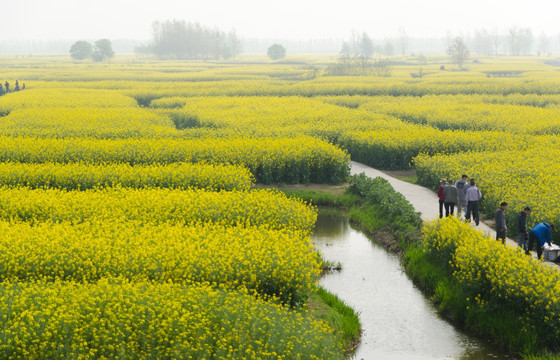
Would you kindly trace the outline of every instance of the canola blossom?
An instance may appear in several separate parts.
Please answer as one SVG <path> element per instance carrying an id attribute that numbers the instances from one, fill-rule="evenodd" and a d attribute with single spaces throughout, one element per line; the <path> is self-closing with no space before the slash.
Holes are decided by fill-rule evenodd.
<path id="1" fill-rule="evenodd" d="M 522 325 L 521 334 L 532 328 L 538 335 L 538 344 L 549 346 L 556 343 L 560 333 L 560 274 L 557 269 L 548 266 L 526 255 L 519 249 L 504 246 L 500 243 L 476 230 L 454 217 L 449 217 L 444 219 L 427 224 L 424 229 L 424 249 L 431 255 L 441 259 L 443 263 L 448 263 L 454 277 L 460 284 L 468 298 L 469 306 L 476 307 L 477 311 L 483 312 L 510 309 L 519 315 L 519 320 Z"/>
<path id="2" fill-rule="evenodd" d="M 360 104 L 360 109 L 373 111 L 393 116 L 407 122 L 425 125 L 443 130 L 497 131 L 502 132 L 539 135 L 540 134 L 560 134 L 560 109 L 549 104 L 557 105 L 560 97 L 550 95 L 539 101 L 535 95 L 517 96 L 502 97 L 483 95 L 461 95 L 455 96 L 445 95 L 439 96 L 431 95 L 420 97 L 371 97 Z"/>
<path id="3" fill-rule="evenodd" d="M 35 164 L 11 162 L 7 163 L 0 163 L 0 184 L 11 186 L 22 186 L 30 188 L 54 188 L 70 190 L 82 190 L 117 186 L 135 188 L 159 187 L 164 188 L 181 188 L 196 187 L 211 190 L 247 190 L 254 184 L 254 177 L 246 168 L 239 166 L 216 164 L 203 164 L 175 163 L 164 165 L 157 164 L 149 165 L 109 164 L 97 164 L 71 163 L 67 164 L 47 163 Z"/>
<path id="4" fill-rule="evenodd" d="M 122 277 L 132 280 L 148 280 L 160 283 L 171 282 L 183 283 L 206 282 L 234 287 L 243 286 L 265 295 L 275 296 L 288 303 L 298 303 L 315 283 L 319 272 L 319 260 L 307 234 L 296 230 L 268 230 L 264 228 L 227 226 L 215 224 L 197 225 L 146 224 L 132 221 L 120 222 L 46 223 L 35 224 L 0 221 L 0 251 L 3 255 L 0 264 L 0 281 L 61 280 L 86 283 L 95 282 L 105 277 Z"/>
<path id="5" fill-rule="evenodd" d="M 209 359 L 213 358 L 238 360 L 247 359 L 344 359 L 341 340 L 332 334 L 332 329 L 322 322 L 311 319 L 304 313 L 294 311 L 275 303 L 258 299 L 245 290 L 233 291 L 204 284 L 185 286 L 174 284 L 133 283 L 118 279 L 104 279 L 94 284 L 81 284 L 59 281 L 52 283 L 41 281 L 21 283 L 4 282 L 0 284 L 0 316 L 0 336 L 2 340 L 0 355 L 1 359 L 58 359 L 63 358 L 104 359 Z"/>
<path id="6" fill-rule="evenodd" d="M 87 137 L 104 139 L 125 138 L 137 138 L 170 137 L 177 136 L 177 132 L 170 119 L 139 107 L 134 99 L 108 90 L 85 91 L 81 89 L 46 91 L 41 91 L 34 89 L 14 93 L 0 98 L 0 109 L 4 108 L 7 113 L 0 122 L 0 136 L 55 138 L 80 138 Z"/>
<path id="7" fill-rule="evenodd" d="M 556 161 L 560 155 L 560 88 L 556 69 L 540 59 L 488 58 L 462 72 L 441 70 L 440 60 L 393 65 L 390 77 L 358 76 L 330 76 L 322 70 L 337 60 L 315 57 L 295 59 L 294 63 L 159 61 L 117 58 L 108 63 L 94 64 L 35 57 L 16 60 L 0 57 L 0 78 L 26 80 L 26 90 L 0 96 L 0 272 L 1 358 L 120 358 L 343 359 L 342 345 L 334 331 L 305 313 L 305 297 L 318 279 L 319 258 L 308 238 L 317 214 L 313 208 L 273 191 L 250 189 L 256 183 L 345 183 L 349 175 L 349 158 L 386 169 L 416 168 L 419 182 L 431 187 L 442 177 L 457 179 L 464 172 L 476 178 L 485 196 L 481 209 L 491 214 L 502 200 L 510 203 L 507 221 L 512 225 L 516 211 L 529 204 L 533 209 L 528 224 L 546 220 L 560 226 L 560 208 L 554 203 L 560 183 Z M 469 303 L 480 312 L 509 308 L 519 311 L 520 334 L 530 327 L 543 328 L 542 341 L 556 345 L 558 334 L 557 274 L 516 252 L 505 249 L 452 219 L 427 226 L 425 250 L 444 259 L 469 296 Z"/>
<path id="8" fill-rule="evenodd" d="M 113 140 L 85 138 L 73 139 L 57 139 L 51 138 L 43 139 L 12 137 L 0 137 L 0 161 L 5 162 L 40 163 L 72 163 L 76 162 L 92 164 L 127 163 L 131 165 L 144 164 L 169 164 L 179 162 L 239 165 L 248 168 L 258 182 L 267 183 L 277 182 L 294 183 L 340 183 L 349 175 L 349 155 L 344 151 L 325 141 L 308 137 L 300 136 L 295 138 L 232 138 L 166 139 L 117 139 Z"/>
<path id="9" fill-rule="evenodd" d="M 55 189 L 44 189 L 14 188 L 2 187 L 0 191 L 0 219 L 24 221 L 29 223 L 48 222 L 58 223 L 62 222 L 77 223 L 86 222 L 135 221 L 147 224 L 179 224 L 192 225 L 198 223 L 215 223 L 227 226 L 257 226 L 276 230 L 289 229 L 312 232 L 318 214 L 315 209 L 299 200 L 287 197 L 283 192 L 260 189 L 237 191 L 211 191 L 207 189 L 173 189 L 151 188 L 139 189 L 119 187 L 84 191 L 80 192 Z"/>
<path id="10" fill-rule="evenodd" d="M 174 109 L 167 112 L 173 118 L 194 124 L 198 127 L 211 129 L 219 133 L 226 131 L 248 136 L 295 137 L 302 134 L 335 142 L 341 134 L 350 129 L 356 131 L 399 127 L 403 123 L 394 117 L 357 109 L 351 109 L 326 103 L 318 99 L 304 98 L 300 96 L 280 97 L 270 97 L 266 96 L 226 97 L 217 97 L 163 98 L 155 100 L 150 104 L 157 108 L 165 106 Z"/>

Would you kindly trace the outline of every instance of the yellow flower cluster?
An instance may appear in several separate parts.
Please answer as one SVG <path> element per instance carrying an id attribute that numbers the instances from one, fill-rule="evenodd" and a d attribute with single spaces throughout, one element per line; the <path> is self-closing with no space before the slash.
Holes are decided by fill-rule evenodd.
<path id="1" fill-rule="evenodd" d="M 60 357 L 79 358 L 282 358 L 340 359 L 339 345 L 324 324 L 310 323 L 305 313 L 295 313 L 277 305 L 277 301 L 297 305 L 316 280 L 319 263 L 308 236 L 317 214 L 311 207 L 275 192 L 249 189 L 254 182 L 344 182 L 348 174 L 349 152 L 354 159 L 387 168 L 405 168 L 414 160 L 420 181 L 430 184 L 441 177 L 455 177 L 465 173 L 477 178 L 485 195 L 486 212 L 504 199 L 515 209 L 529 204 L 534 210 L 529 222 L 560 219 L 560 208 L 554 203 L 560 183 L 556 161 L 560 155 L 560 88 L 554 69 L 543 67 L 541 60 L 488 59 L 465 72 L 442 71 L 436 63 L 422 65 L 422 77 L 412 77 L 419 65 L 397 65 L 390 78 L 322 76 L 321 68 L 334 60 L 321 58 L 303 59 L 301 64 L 159 62 L 118 59 L 102 64 L 85 64 L 57 59 L 19 59 L 15 68 L 12 59 L 0 58 L 0 79 L 25 79 L 27 90 L 0 97 L 0 183 L 13 185 L 0 188 L 0 277 L 11 280 L 0 284 L 2 339 L 0 358 Z M 515 307 L 551 328 L 550 334 L 557 336 L 558 321 L 557 288 L 558 278 L 519 254 L 507 251 L 449 219 L 427 230 L 433 242 L 426 249 L 452 262 L 455 275 L 471 293 L 470 298 L 483 311 L 501 306 Z M 525 326 L 539 326 L 528 319 Z"/>
<path id="2" fill-rule="evenodd" d="M 0 136 L 70 138 L 85 137 L 109 139 L 120 138 L 145 138 L 178 136 L 177 131 L 169 118 L 139 107 L 133 99 L 109 90 L 96 90 L 91 92 L 85 92 L 81 89 L 68 91 L 56 90 L 46 92 L 38 89 L 29 89 L 0 98 L 0 107 L 9 108 L 9 115 L 2 117 L 0 124 Z"/>
<path id="3" fill-rule="evenodd" d="M 461 285 L 472 305 L 477 307 L 480 311 L 492 311 L 496 309 L 506 308 L 518 313 L 525 329 L 534 328 L 548 340 L 540 339 L 545 343 L 556 343 L 560 333 L 560 274 L 556 269 L 549 267 L 526 255 L 520 250 L 504 246 L 500 243 L 476 230 L 454 217 L 444 219 L 427 224 L 424 229 L 424 245 L 427 252 L 449 263 L 454 277 Z"/>
<path id="4" fill-rule="evenodd" d="M 296 137 L 301 134 L 335 141 L 340 134 L 351 129 L 355 131 L 385 128 L 393 128 L 402 123 L 394 117 L 381 115 L 368 111 L 352 109 L 326 103 L 317 99 L 303 98 L 299 96 L 279 97 L 256 96 L 236 97 L 199 97 L 183 98 L 177 97 L 163 98 L 152 101 L 152 106 L 157 107 L 182 108 L 178 110 L 171 110 L 172 115 L 197 119 L 201 127 L 224 130 L 250 137 L 259 136 L 288 137 Z"/>
<path id="5" fill-rule="evenodd" d="M 408 122 L 426 125 L 444 130 L 449 129 L 479 131 L 504 131 L 509 133 L 532 134 L 560 134 L 560 109 L 539 107 L 549 103 L 558 104 L 560 100 L 560 95 L 553 96 L 549 95 L 543 99 L 535 99 L 535 95 L 531 96 L 512 96 L 499 98 L 494 95 L 459 95 L 455 96 L 445 95 L 439 96 L 430 95 L 421 97 L 371 97 L 363 100 L 360 109 L 368 110 L 388 114 Z"/>
<path id="6" fill-rule="evenodd" d="M 83 190 L 98 187 L 111 187 L 118 186 L 136 188 L 152 187 L 171 188 L 180 188 L 197 187 L 212 190 L 241 190 L 248 189 L 254 184 L 254 177 L 246 168 L 238 165 L 177 163 L 162 165 L 158 164 L 144 165 L 140 164 L 133 166 L 125 163 L 101 164 L 71 163 L 66 164 L 54 163 L 41 163 L 37 164 L 27 163 L 6 162 L 0 164 L 0 184 L 12 186 L 23 186 L 31 188 L 55 188 L 71 190 Z"/>
<path id="7" fill-rule="evenodd" d="M 242 286 L 255 290 L 259 293 L 278 297 L 284 302 L 291 303 L 298 302 L 314 284 L 319 273 L 319 260 L 307 234 L 296 230 L 269 230 L 265 228 L 228 226 L 213 224 L 185 226 L 181 224 L 148 224 L 131 220 L 121 221 L 86 221 L 82 223 L 40 223 L 32 224 L 7 221 L 0 221 L 0 251 L 2 255 L 0 269 L 0 280 L 60 280 L 80 282 L 94 282 L 104 277 L 122 277 L 132 280 L 149 280 L 161 283 L 170 281 L 180 283 L 207 282 L 235 287 Z"/>
<path id="8" fill-rule="evenodd" d="M 270 301 L 258 300 L 246 290 L 233 291 L 215 288 L 207 284 L 197 284 L 187 287 L 174 284 L 133 283 L 121 279 L 104 279 L 94 284 L 80 284 L 68 282 L 47 283 L 42 281 L 23 283 L 0 283 L 0 325 L 2 337 L 0 355 L 1 359 L 58 359 L 62 358 L 85 359 L 209 359 L 213 358 L 237 360 L 268 359 L 344 359 L 340 350 L 341 344 L 333 340 L 331 329 L 324 324 L 310 319 L 303 313 L 295 312 Z"/>
<path id="9" fill-rule="evenodd" d="M 5 188 L 0 188 L 0 219 L 9 220 L 11 219 L 33 223 L 42 222 L 68 222 L 72 223 L 89 222 L 134 221 L 150 224 L 185 224 L 190 225 L 209 222 L 233 226 L 259 226 L 277 230 L 290 229 L 311 233 L 317 217 L 315 209 L 294 198 L 288 198 L 284 193 L 272 190 L 230 191 L 215 192 L 204 189 L 164 189 L 154 188 L 148 189 L 118 188 L 96 189 L 79 192 L 54 189 L 31 190 L 27 188 Z"/>
<path id="10" fill-rule="evenodd" d="M 167 164 L 177 162 L 204 162 L 214 164 L 232 164 L 247 167 L 259 182 L 269 183 L 273 182 L 300 183 L 316 182 L 321 183 L 325 182 L 338 183 L 345 180 L 349 172 L 349 155 L 335 146 L 322 140 L 309 137 L 300 136 L 295 138 L 223 138 L 175 139 L 117 139 L 113 140 L 103 139 L 81 138 L 72 139 L 0 137 L 0 162 L 18 162 L 41 163 L 47 162 L 62 163 L 79 162 L 97 164 L 115 163 L 142 164 Z"/>
<path id="11" fill-rule="evenodd" d="M 508 149 L 514 150 L 530 148 L 540 146 L 544 143 L 551 147 L 559 147 L 560 139 L 549 136 L 532 136 L 525 134 L 514 134 L 490 131 L 441 130 L 419 125 L 404 125 L 400 129 L 347 132 L 342 135 L 339 140 L 340 145 L 351 153 L 353 159 L 370 165 L 387 169 L 407 169 L 412 163 L 416 167 L 418 155 L 430 155 L 463 153 L 473 151 L 494 151 Z"/>

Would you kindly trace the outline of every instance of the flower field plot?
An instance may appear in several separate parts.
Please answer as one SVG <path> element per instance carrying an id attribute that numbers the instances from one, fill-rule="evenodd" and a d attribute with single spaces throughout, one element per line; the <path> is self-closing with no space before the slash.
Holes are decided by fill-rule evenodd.
<path id="1" fill-rule="evenodd" d="M 547 220 L 560 226 L 560 208 L 554 203 L 560 183 L 556 161 L 560 155 L 560 84 L 556 79 L 559 71 L 537 59 L 488 58 L 462 72 L 441 70 L 446 60 L 434 57 L 419 65 L 415 58 L 400 59 L 389 77 L 361 76 L 329 76 L 325 69 L 336 60 L 318 56 L 292 63 L 157 61 L 121 57 L 102 64 L 72 62 L 62 58 L 0 59 L 0 79 L 25 81 L 27 89 L 0 96 L 0 289 L 1 357 L 78 357 L 177 358 L 280 358 L 333 359 L 345 357 L 340 332 L 305 312 L 307 297 L 316 284 L 321 260 L 308 239 L 317 217 L 315 208 L 274 191 L 256 190 L 254 184 L 312 183 L 341 184 L 348 180 L 351 159 L 386 169 L 416 168 L 420 183 L 433 187 L 440 177 L 457 177 L 464 173 L 476 178 L 485 194 L 483 209 L 491 213 L 502 200 L 511 203 L 512 213 L 529 204 L 534 210 L 530 223 Z M 493 75 L 505 71 L 516 75 L 506 79 Z M 423 77 L 411 76 L 421 65 Z"/>
<path id="2" fill-rule="evenodd" d="M 236 226 L 256 226 L 276 230 L 289 229 L 301 231 L 307 234 L 311 232 L 316 221 L 317 214 L 314 208 L 294 198 L 289 198 L 283 193 L 272 190 L 247 189 L 227 191 L 213 191 L 209 189 L 191 188 L 185 189 L 147 188 L 146 189 L 116 187 L 81 191 L 71 191 L 56 189 L 32 189 L 21 187 L 0 187 L 0 218 L 4 220 L 13 220 L 34 223 L 38 222 L 69 223 L 124 221 L 136 221 L 142 224 L 180 224 L 191 225 L 207 223 Z"/>

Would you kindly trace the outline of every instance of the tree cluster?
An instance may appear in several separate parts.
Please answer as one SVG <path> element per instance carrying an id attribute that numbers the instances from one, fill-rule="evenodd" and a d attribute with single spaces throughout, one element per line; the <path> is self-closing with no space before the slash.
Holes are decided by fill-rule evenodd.
<path id="1" fill-rule="evenodd" d="M 241 42 L 234 31 L 226 33 L 217 29 L 212 29 L 202 26 L 197 23 L 187 23 L 184 21 L 174 20 L 172 21 L 168 20 L 164 22 L 154 22 L 152 26 L 153 34 L 153 40 L 151 45 L 137 48 L 137 53 L 152 53 L 161 59 L 170 60 L 205 60 L 212 59 L 217 60 L 221 58 L 227 59 L 235 57 L 241 52 Z"/>
<path id="2" fill-rule="evenodd" d="M 330 65 L 326 68 L 325 73 L 326 76 L 367 76 L 390 77 L 392 74 L 392 65 L 390 61 L 386 59 L 370 59 L 360 55 L 352 55 L 340 54 L 336 63 Z"/>
<path id="3" fill-rule="evenodd" d="M 384 43 L 375 44 L 371 37 L 365 32 L 361 34 L 353 31 L 350 39 L 344 42 L 343 42 L 340 54 L 345 56 L 354 57 L 364 57 L 368 59 L 372 58 L 375 54 L 389 56 L 393 56 L 396 50 L 393 42 L 389 40 L 385 40 Z M 400 46 L 405 48 L 407 44 L 400 44 Z"/>
<path id="4" fill-rule="evenodd" d="M 461 70 L 463 69 L 463 65 L 470 55 L 470 52 L 468 48 L 461 37 L 455 37 L 450 43 L 447 50 L 448 55 L 452 57 L 453 61 L 458 65 Z"/>
<path id="5" fill-rule="evenodd" d="M 286 50 L 282 45 L 278 44 L 274 44 L 269 47 L 267 51 L 267 55 L 270 59 L 275 60 L 281 59 L 285 57 L 286 55 Z"/>
<path id="6" fill-rule="evenodd" d="M 375 46 L 372 40 L 366 32 L 360 34 L 353 32 L 350 40 L 344 42 L 336 63 L 328 66 L 324 75 L 331 76 L 368 76 L 370 75 L 384 77 L 390 77 L 392 72 L 391 62 L 386 59 L 371 59 L 375 53 L 380 54 L 389 52 L 391 56 L 395 50 L 390 43 L 386 43 L 385 47 Z"/>
<path id="7" fill-rule="evenodd" d="M 508 41 L 510 50 L 510 54 L 514 56 L 527 55 L 531 53 L 532 45 L 533 47 L 534 37 L 530 28 L 522 28 L 514 27 L 509 29 L 508 36 Z"/>
<path id="8" fill-rule="evenodd" d="M 530 28 L 523 28 L 515 26 L 508 29 L 507 33 L 503 34 L 499 34 L 497 29 L 490 31 L 484 29 L 476 30 L 473 38 L 466 40 L 471 44 L 474 51 L 477 55 L 495 56 L 499 54 L 501 49 L 501 53 L 516 56 L 529 55 L 532 53 L 535 42 L 535 38 Z M 539 37 L 537 44 L 537 54 L 547 54 L 550 50 L 550 40 L 543 31 Z"/>
<path id="9" fill-rule="evenodd" d="M 76 60 L 82 60 L 90 58 L 94 61 L 98 62 L 109 59 L 114 57 L 114 52 L 112 48 L 111 42 L 107 39 L 100 39 L 95 42 L 93 47 L 89 42 L 85 41 L 78 41 L 73 44 L 70 49 L 70 53 L 72 58 Z"/>

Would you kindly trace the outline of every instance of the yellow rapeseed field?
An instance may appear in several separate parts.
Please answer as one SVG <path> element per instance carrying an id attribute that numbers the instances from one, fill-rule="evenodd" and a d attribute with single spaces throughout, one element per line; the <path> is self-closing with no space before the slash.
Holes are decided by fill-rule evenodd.
<path id="1" fill-rule="evenodd" d="M 464 173 L 476 178 L 484 194 L 483 211 L 491 214 L 502 200 L 510 203 L 509 224 L 525 205 L 534 208 L 529 224 L 545 220 L 560 226 L 560 208 L 555 201 L 560 184 L 557 160 L 560 155 L 560 84 L 557 80 L 558 70 L 543 59 L 486 58 L 462 71 L 441 70 L 448 61 L 441 58 L 400 58 L 390 77 L 358 76 L 325 76 L 324 68 L 336 60 L 317 57 L 289 63 L 235 62 L 166 62 L 120 57 L 109 63 L 94 64 L 61 58 L 36 57 L 23 59 L 0 58 L 0 80 L 26 82 L 26 90 L 0 96 L 0 289 L 1 357 L 138 358 L 214 358 L 335 359 L 343 357 L 342 344 L 325 323 L 314 321 L 303 311 L 307 294 L 316 284 L 320 260 L 308 238 L 316 218 L 316 209 L 276 192 L 252 189 L 254 183 L 344 183 L 349 173 L 349 158 L 385 169 L 416 168 L 419 182 L 433 188 L 441 177 L 457 178 Z M 467 286 L 485 287 L 468 300 L 483 311 L 499 306 L 526 308 L 525 327 L 542 322 L 556 338 L 559 319 L 555 287 L 537 286 L 542 281 L 558 283 L 556 275 L 519 254 L 500 249 L 459 223 L 452 220 L 427 226 L 427 250 L 447 256 L 457 279 Z"/>

